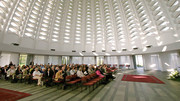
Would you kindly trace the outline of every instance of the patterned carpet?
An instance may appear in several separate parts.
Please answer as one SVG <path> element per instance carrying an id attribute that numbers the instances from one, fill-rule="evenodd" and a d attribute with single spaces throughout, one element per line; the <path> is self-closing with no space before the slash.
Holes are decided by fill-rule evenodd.
<path id="1" fill-rule="evenodd" d="M 15 101 L 20 99 L 31 95 L 32 94 L 22 93 L 24 92 L 19 92 L 11 90 L 0 88 L 0 101 Z"/>
<path id="2" fill-rule="evenodd" d="M 126 81 L 139 82 L 153 83 L 156 83 L 163 84 L 165 83 L 154 76 L 144 75 L 133 75 L 125 74 L 122 79 L 122 81 Z"/>

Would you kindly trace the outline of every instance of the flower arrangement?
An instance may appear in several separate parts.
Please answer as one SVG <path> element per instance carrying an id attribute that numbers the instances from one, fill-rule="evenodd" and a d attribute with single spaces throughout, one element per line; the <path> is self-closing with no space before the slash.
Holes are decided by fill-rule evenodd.
<path id="1" fill-rule="evenodd" d="M 180 75 L 178 71 L 177 70 L 173 70 L 175 71 L 172 71 L 169 75 L 168 79 L 178 79 L 176 78 L 180 77 Z"/>

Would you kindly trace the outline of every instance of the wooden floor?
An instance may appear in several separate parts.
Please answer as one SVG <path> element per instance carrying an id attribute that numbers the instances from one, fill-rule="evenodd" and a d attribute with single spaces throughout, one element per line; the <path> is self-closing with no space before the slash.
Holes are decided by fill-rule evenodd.
<path id="1" fill-rule="evenodd" d="M 34 84 L 30 84 L 16 83 L 13 84 L 7 81 L 1 80 L 0 81 L 0 87 L 3 88 L 18 91 L 32 94 L 31 96 L 18 100 L 21 101 L 180 101 L 180 82 L 165 79 L 167 78 L 167 74 L 166 72 L 154 71 L 132 70 L 125 70 L 123 71 L 119 71 L 116 75 L 116 79 L 112 81 L 106 85 L 102 85 L 97 88 L 93 91 L 89 93 L 89 91 L 84 89 L 81 93 L 81 88 L 79 87 L 80 88 L 74 90 L 70 89 L 64 90 L 59 90 L 58 91 L 56 87 L 48 87 L 50 88 L 35 86 Z M 164 82 L 166 83 L 164 84 L 147 83 L 133 82 L 121 81 L 123 74 L 140 74 L 153 75 Z"/>

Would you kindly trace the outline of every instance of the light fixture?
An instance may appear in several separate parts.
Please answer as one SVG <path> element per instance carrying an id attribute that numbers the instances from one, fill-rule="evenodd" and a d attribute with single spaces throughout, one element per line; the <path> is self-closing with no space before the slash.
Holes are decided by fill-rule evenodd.
<path id="1" fill-rule="evenodd" d="M 117 51 L 117 53 L 121 53 L 123 51 Z"/>
<path id="2" fill-rule="evenodd" d="M 177 37 L 178 37 L 178 34 L 175 34 L 172 36 Z"/>
<path id="3" fill-rule="evenodd" d="M 161 46 L 163 42 L 162 41 L 158 43 L 158 46 Z"/>
<path id="4" fill-rule="evenodd" d="M 160 36 L 158 36 L 157 35 L 156 40 L 160 40 Z"/>
<path id="5" fill-rule="evenodd" d="M 85 56 L 80 52 L 78 53 L 82 56 Z"/>
<path id="6" fill-rule="evenodd" d="M 144 53 L 147 49 L 145 46 L 143 49 L 143 51 Z"/>
<path id="7" fill-rule="evenodd" d="M 142 44 L 146 44 L 147 42 L 147 40 L 142 43 Z"/>
<path id="8" fill-rule="evenodd" d="M 170 65 L 168 63 L 164 63 L 165 65 L 169 67 Z"/>
<path id="9" fill-rule="evenodd" d="M 105 53 L 105 55 L 110 56 L 110 54 L 109 53 Z"/>
<path id="10" fill-rule="evenodd" d="M 164 46 L 162 50 L 162 52 L 165 52 L 167 50 L 167 46 Z"/>
<path id="11" fill-rule="evenodd" d="M 96 56 L 98 56 L 98 54 L 94 52 L 92 53 Z"/>

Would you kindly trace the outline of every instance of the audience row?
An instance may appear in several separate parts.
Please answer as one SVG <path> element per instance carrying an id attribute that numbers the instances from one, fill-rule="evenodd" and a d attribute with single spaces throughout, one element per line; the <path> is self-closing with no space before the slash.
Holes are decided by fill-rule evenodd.
<path id="1" fill-rule="evenodd" d="M 11 82 L 26 82 L 30 83 L 34 80 L 37 80 L 37 85 L 39 85 L 39 86 L 44 84 L 47 86 L 52 86 L 52 82 L 55 81 L 62 81 L 64 88 L 66 87 L 66 81 L 67 76 L 76 75 L 77 75 L 77 78 L 81 78 L 94 73 L 101 78 L 105 78 L 104 83 L 108 82 L 110 78 L 111 79 L 115 79 L 114 78 L 112 75 L 113 70 L 109 67 L 106 65 L 101 65 L 97 67 L 93 65 L 81 65 L 77 64 L 59 65 L 37 65 L 38 64 L 34 65 L 35 64 L 27 65 L 20 66 L 14 67 L 16 66 L 11 63 L 10 64 L 3 67 L 0 67 L 0 78 L 4 78 L 6 80 L 11 80 Z"/>

